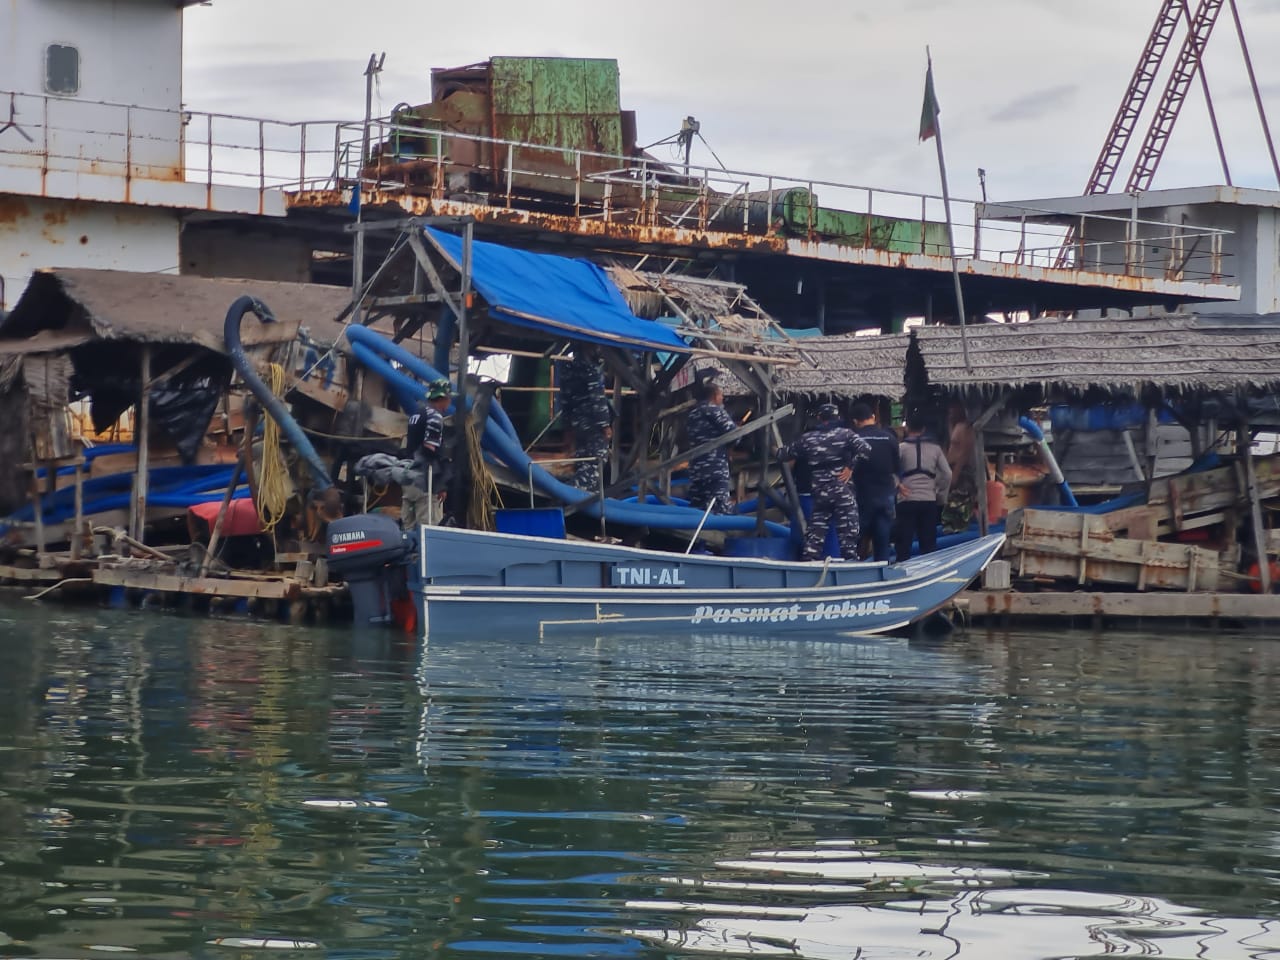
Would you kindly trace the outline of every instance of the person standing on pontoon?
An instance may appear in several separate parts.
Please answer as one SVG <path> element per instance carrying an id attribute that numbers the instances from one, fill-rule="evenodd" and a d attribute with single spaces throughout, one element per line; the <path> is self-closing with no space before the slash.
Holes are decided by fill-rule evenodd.
<path id="1" fill-rule="evenodd" d="M 689 460 L 688 473 L 689 480 L 688 499 L 691 506 L 704 511 L 709 507 L 713 513 L 728 514 L 734 511 L 727 447 L 723 445 Z M 720 372 L 712 368 L 703 368 L 696 372 L 696 395 L 699 403 L 689 412 L 686 423 L 687 440 L 690 448 L 704 444 L 736 429 L 737 425 L 725 408 L 723 390 L 715 381 Z"/>
<path id="2" fill-rule="evenodd" d="M 858 501 L 851 481 L 856 467 L 871 456 L 871 448 L 864 439 L 841 423 L 839 410 L 834 404 L 825 403 L 816 412 L 817 425 L 777 452 L 779 461 L 803 460 L 809 468 L 813 506 L 802 557 L 806 560 L 821 559 L 825 553 L 828 527 L 833 524 L 836 528 L 841 558 L 856 561 L 860 536 Z"/>
<path id="3" fill-rule="evenodd" d="M 575 458 L 579 458 L 570 482 L 573 486 L 596 493 L 602 483 L 603 465 L 612 441 L 614 411 L 605 393 L 601 361 L 593 347 L 579 344 L 575 348 L 571 359 L 561 363 L 558 369 L 560 392 L 561 415 L 565 425 L 571 431 Z"/>

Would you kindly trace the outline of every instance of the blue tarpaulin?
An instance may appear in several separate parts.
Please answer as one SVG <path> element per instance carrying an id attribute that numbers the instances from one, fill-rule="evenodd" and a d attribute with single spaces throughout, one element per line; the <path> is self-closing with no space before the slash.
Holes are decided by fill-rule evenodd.
<path id="1" fill-rule="evenodd" d="M 683 353 L 690 352 L 690 346 L 670 329 L 657 322 L 638 318 L 630 311 L 622 295 L 603 270 L 589 261 L 524 251 L 480 241 L 473 241 L 471 259 L 472 285 L 488 303 L 491 314 L 500 319 L 562 337 L 611 345 Z M 427 235 L 455 268 L 461 269 L 463 238 L 426 226 Z"/>

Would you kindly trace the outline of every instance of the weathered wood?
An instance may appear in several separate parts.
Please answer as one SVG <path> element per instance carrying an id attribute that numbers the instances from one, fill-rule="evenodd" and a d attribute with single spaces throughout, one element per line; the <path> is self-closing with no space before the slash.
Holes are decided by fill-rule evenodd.
<path id="1" fill-rule="evenodd" d="M 8 565 L 0 565 L 0 581 L 12 581 L 25 583 L 32 582 L 54 582 L 61 579 L 63 575 L 59 570 L 50 568 L 33 568 Z"/>
<path id="2" fill-rule="evenodd" d="M 690 459 L 732 443 L 793 413 L 795 406 L 788 404 L 776 410 L 753 420 L 748 423 L 711 440 L 658 462 L 646 465 L 627 477 L 615 483 L 605 490 L 605 496 L 610 497 L 625 490 L 642 479 L 652 477 L 685 460 Z M 567 514 L 573 511 L 575 507 L 571 506 L 565 509 Z"/>
<path id="3" fill-rule="evenodd" d="M 1259 595 L 1213 592 L 1147 594 L 1084 591 L 1023 593 L 1014 591 L 966 591 L 957 598 L 975 621 L 998 620 L 1002 622 L 1008 618 L 1063 618 L 1099 616 L 1111 618 L 1237 620 L 1280 620 L 1280 595 Z"/>
<path id="4" fill-rule="evenodd" d="M 1018 513 L 1009 530 L 1009 549 L 1018 555 L 1019 576 L 1074 580 L 1079 584 L 1102 582 L 1134 585 L 1139 591 L 1151 587 L 1161 589 L 1217 589 L 1222 560 L 1217 552 L 1189 545 L 1119 537 L 1107 524 L 1105 516 L 1046 510 L 1023 510 Z"/>
<path id="5" fill-rule="evenodd" d="M 250 580 L 195 577 L 186 577 L 113 567 L 102 567 L 92 572 L 93 582 L 98 585 L 186 594 L 244 598 L 291 599 L 299 594 L 300 585 L 292 580 Z"/>
<path id="6" fill-rule="evenodd" d="M 151 383 L 151 345 L 144 343 L 141 348 L 140 369 L 140 379 L 141 387 L 136 407 L 135 428 L 135 438 L 138 456 L 129 528 L 130 536 L 140 542 L 145 542 L 145 522 L 148 491 L 149 457 L 149 402 Z"/>
<path id="7" fill-rule="evenodd" d="M 73 464 L 74 472 L 74 510 L 73 527 L 70 540 L 71 548 L 71 559 L 76 562 L 81 558 L 84 521 L 83 474 L 82 468 L 85 461 L 81 457 Z"/>
<path id="8" fill-rule="evenodd" d="M 1253 538 L 1259 571 L 1261 592 L 1268 595 L 1272 588 L 1269 559 L 1266 549 L 1266 540 L 1259 492 L 1252 449 L 1252 437 L 1247 428 L 1242 427 L 1238 435 L 1240 452 L 1244 465 L 1247 498 L 1249 505 Z"/>

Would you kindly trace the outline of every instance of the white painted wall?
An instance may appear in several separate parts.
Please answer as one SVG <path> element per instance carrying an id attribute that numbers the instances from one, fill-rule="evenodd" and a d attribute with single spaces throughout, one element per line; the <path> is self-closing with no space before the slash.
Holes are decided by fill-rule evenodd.
<path id="1" fill-rule="evenodd" d="M 6 0 L 0 4 L 0 93 L 16 93 L 17 120 L 36 142 L 27 145 L 13 129 L 0 134 L 0 163 L 44 165 L 46 152 L 51 169 L 123 174 L 130 163 L 133 176 L 174 178 L 181 170 L 182 12 L 171 0 Z M 75 46 L 80 52 L 80 88 L 74 95 L 52 95 L 45 90 L 45 55 L 49 43 Z M 104 103 L 129 105 L 132 109 L 99 106 Z"/>
<path id="2" fill-rule="evenodd" d="M 0 195 L 0 276 L 5 284 L 0 309 L 13 309 L 34 270 L 49 267 L 85 267 L 150 272 L 178 273 L 179 217 L 176 211 L 147 207 L 34 197 L 24 198 Z"/>

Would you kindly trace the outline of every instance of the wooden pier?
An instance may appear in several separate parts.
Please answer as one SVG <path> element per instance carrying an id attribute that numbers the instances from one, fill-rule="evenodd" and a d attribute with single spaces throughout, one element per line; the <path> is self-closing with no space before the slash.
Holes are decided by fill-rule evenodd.
<path id="1" fill-rule="evenodd" d="M 1145 626 L 1167 628 L 1172 626 L 1221 628 L 1271 626 L 1280 628 L 1280 595 L 1213 592 L 1182 593 L 1174 592 L 1143 593 L 1127 591 L 1060 591 L 970 590 L 961 594 L 956 601 L 959 619 L 977 625 L 1001 627 L 1041 624 L 1099 629 L 1106 627 L 1139 628 Z"/>
<path id="2" fill-rule="evenodd" d="M 138 560 L 73 560 L 68 556 L 45 556 L 43 566 L 0 565 L 0 587 L 19 592 L 28 598 L 88 602 L 117 608 L 160 607 L 197 613 L 225 613 L 257 616 L 292 624 L 322 624 L 347 618 L 347 590 L 345 584 L 329 584 L 323 575 L 317 577 L 309 560 L 288 572 L 231 571 L 225 576 L 199 576 L 175 571 L 173 566 Z"/>

